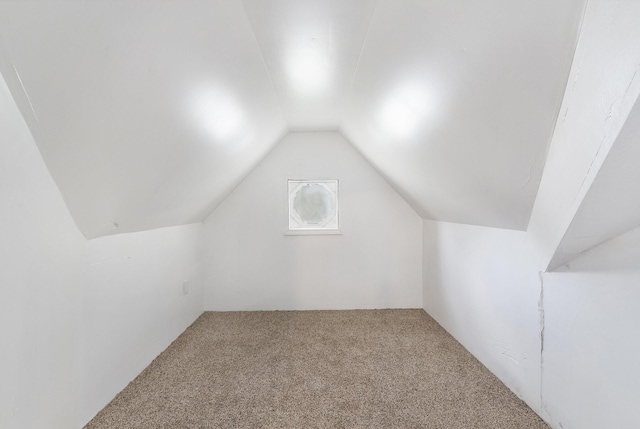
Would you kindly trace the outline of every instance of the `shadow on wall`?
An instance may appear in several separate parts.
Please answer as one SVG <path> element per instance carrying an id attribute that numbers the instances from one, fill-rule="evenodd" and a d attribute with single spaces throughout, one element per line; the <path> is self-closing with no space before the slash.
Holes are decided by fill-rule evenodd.
<path id="1" fill-rule="evenodd" d="M 545 274 L 550 276 L 562 273 L 569 273 L 573 274 L 582 273 L 614 273 L 621 274 L 626 272 L 631 274 L 640 272 L 638 261 L 640 257 L 640 227 L 637 228 L 594 247 L 576 257 L 571 261 L 562 265 L 552 272 Z"/>
<path id="2" fill-rule="evenodd" d="M 441 287 L 440 264 L 438 245 L 439 241 L 437 223 L 436 221 L 424 220 L 423 223 L 423 286 L 423 307 L 430 315 L 436 319 L 439 313 L 450 314 L 451 308 L 436 306 L 431 304 L 432 302 L 443 303 L 448 302 L 444 298 L 445 290 Z"/>

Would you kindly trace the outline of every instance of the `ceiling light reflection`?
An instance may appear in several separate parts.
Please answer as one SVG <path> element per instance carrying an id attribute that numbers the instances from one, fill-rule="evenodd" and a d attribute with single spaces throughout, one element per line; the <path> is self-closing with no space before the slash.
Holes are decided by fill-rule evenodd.
<path id="1" fill-rule="evenodd" d="M 224 142 L 237 138 L 242 130 L 244 123 L 244 112 L 234 97 L 225 90 L 211 87 L 200 88 L 192 94 L 191 107 L 192 116 L 199 128 L 205 132 L 211 137 L 217 141 Z"/>
<path id="2" fill-rule="evenodd" d="M 302 95 L 319 95 L 323 93 L 328 89 L 331 78 L 331 70 L 327 56 L 322 54 L 318 47 L 312 46 L 312 47 L 293 49 L 289 55 L 286 66 L 287 72 L 290 79 L 292 88 L 298 93 Z"/>
<path id="3" fill-rule="evenodd" d="M 432 100 L 422 85 L 415 83 L 404 83 L 391 92 L 381 105 L 377 118 L 380 128 L 387 136 L 398 139 L 407 139 L 417 134 L 426 118 L 431 112 L 431 106 Z"/>

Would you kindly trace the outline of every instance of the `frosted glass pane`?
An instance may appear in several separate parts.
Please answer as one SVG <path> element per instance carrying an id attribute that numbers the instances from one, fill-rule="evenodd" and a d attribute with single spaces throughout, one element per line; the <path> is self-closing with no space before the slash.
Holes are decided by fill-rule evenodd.
<path id="1" fill-rule="evenodd" d="M 300 229 L 338 229 L 338 180 L 314 181 L 304 181 L 288 180 L 289 200 L 289 229 L 293 230 Z"/>

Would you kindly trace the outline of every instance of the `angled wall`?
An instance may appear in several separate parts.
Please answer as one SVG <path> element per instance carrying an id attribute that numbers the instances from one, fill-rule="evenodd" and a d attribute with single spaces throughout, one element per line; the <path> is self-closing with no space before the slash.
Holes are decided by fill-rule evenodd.
<path id="1" fill-rule="evenodd" d="M 542 270 L 554 269 L 589 247 L 583 246 L 585 240 L 592 245 L 614 236 L 603 231 L 620 233 L 632 229 L 627 223 L 621 230 L 616 224 L 603 228 L 601 224 L 619 223 L 624 226 L 625 221 L 606 216 L 606 212 L 601 210 L 598 214 L 584 217 L 583 204 L 614 144 L 621 145 L 619 136 L 640 93 L 640 25 L 640 3 L 633 1 L 590 0 L 586 9 L 581 32 L 568 82 L 528 227 L 538 262 Z M 609 205 L 609 193 L 614 203 L 623 198 L 635 198 L 634 193 L 624 188 L 624 181 L 610 181 L 615 187 L 603 192 L 601 188 L 595 205 Z M 577 220 L 580 225 L 579 231 L 570 232 L 570 225 Z M 614 167 L 604 175 L 620 173 Z M 620 158 L 634 156 L 628 152 Z M 604 213 L 604 219 L 597 218 Z M 634 219 L 640 219 L 638 212 Z"/>
<path id="2" fill-rule="evenodd" d="M 76 227 L 58 190 L 45 165 L 27 127 L 18 110 L 2 78 L 0 78 L 0 199 L 2 206 L 0 213 L 0 254 L 1 262 L 0 276 L 0 428 L 75 428 L 77 407 L 78 382 L 77 378 L 80 301 L 80 277 L 84 239 Z"/>
<path id="3" fill-rule="evenodd" d="M 637 334 L 640 318 L 637 308 L 640 304 L 640 270 L 637 263 L 640 257 L 640 229 L 636 229 L 589 250 L 555 272 L 540 273 L 537 269 L 529 233 L 428 221 L 424 221 L 424 309 L 555 429 L 634 428 L 640 419 L 637 405 L 640 401 L 640 370 L 637 363 L 640 358 L 640 342 Z"/>
<path id="4" fill-rule="evenodd" d="M 590 249 L 581 247 L 567 253 L 563 244 L 600 237 L 602 224 L 620 233 L 630 226 L 607 214 L 613 202 L 625 197 L 635 199 L 636 168 L 601 168 L 612 152 L 621 158 L 634 158 L 620 143 L 620 133 L 627 125 L 640 91 L 640 57 L 638 53 L 640 5 L 636 2 L 591 0 L 588 5 L 574 62 L 527 232 L 521 233 L 424 221 L 424 308 L 555 429 L 633 428 L 637 427 L 640 377 L 637 362 L 640 358 L 640 343 L 635 329 L 640 323 L 637 309 L 640 304 L 637 261 L 640 254 L 640 232 L 636 229 Z M 602 206 L 598 216 L 585 216 L 584 201 L 593 206 Z M 598 187 L 595 200 L 586 200 L 599 180 L 607 185 Z M 570 225 L 580 223 L 580 233 L 571 232 Z"/>
<path id="5" fill-rule="evenodd" d="M 532 258 L 525 232 L 424 220 L 424 236 L 423 268 L 424 272 L 424 309 L 502 381 L 534 410 L 540 412 L 540 388 L 541 314 L 538 301 L 540 297 L 540 279 Z"/>
<path id="6" fill-rule="evenodd" d="M 242 1 L 149 2 L 0 2 L 0 71 L 4 76 L 78 227 L 87 239 L 116 234 L 201 222 L 213 209 L 279 140 L 286 128 L 277 97 Z"/>
<path id="7" fill-rule="evenodd" d="M 123 234 L 86 241 L 76 226 L 5 83 L 0 77 L 0 199 L 2 203 L 0 253 L 2 264 L 0 274 L 0 379 L 0 428 L 65 428 L 81 427 L 163 350 L 202 312 L 202 291 L 199 264 L 202 223 L 129 234 Z M 189 295 L 183 295 L 183 280 L 189 280 Z"/>
<path id="8" fill-rule="evenodd" d="M 401 197 L 373 169 L 340 134 L 333 132 L 289 133 L 268 156 L 205 221 L 205 242 L 204 261 L 206 276 L 205 310 L 287 310 L 421 307 L 421 219 Z M 339 179 L 340 227 L 343 235 L 285 236 L 288 225 L 287 179 Z"/>
<path id="9" fill-rule="evenodd" d="M 202 312 L 202 286 L 199 265 L 202 223 L 103 237 L 87 241 L 85 245 L 80 325 L 80 367 L 79 425 L 83 426 L 192 323 Z M 186 280 L 187 295 L 183 289 Z"/>

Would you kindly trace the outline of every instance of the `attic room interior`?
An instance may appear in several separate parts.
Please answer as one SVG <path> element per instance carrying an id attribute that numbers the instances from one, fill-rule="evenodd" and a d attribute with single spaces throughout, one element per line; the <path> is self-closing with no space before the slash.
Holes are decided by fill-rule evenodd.
<path id="1" fill-rule="evenodd" d="M 445 341 L 461 372 L 483 371 L 536 418 L 553 429 L 637 428 L 640 424 L 640 198 L 640 2 L 632 0 L 490 1 L 454 0 L 201 0 L 153 1 L 0 1 L 0 196 L 1 200 L 0 419 L 1 428 L 83 428 L 159 356 L 187 339 L 217 338 L 214 348 L 232 364 L 231 348 L 217 347 L 236 336 L 259 358 L 267 335 L 282 335 L 282 326 L 263 317 L 295 320 L 286 333 L 325 325 L 342 340 L 304 334 L 294 343 L 317 352 L 316 341 L 328 341 L 372 380 L 376 372 L 362 363 L 376 354 L 365 341 L 386 338 L 398 348 L 389 351 L 400 363 L 383 363 L 397 383 L 380 393 L 377 404 L 411 398 L 356 425 L 347 420 L 304 421 L 305 415 L 281 409 L 261 422 L 251 408 L 226 427 L 526 427 L 395 420 L 402 413 L 431 413 L 421 378 L 401 372 L 431 368 L 425 324 L 450 338 Z M 246 366 L 224 385 L 271 374 L 278 368 L 273 359 L 260 368 Z M 313 374 L 297 382 L 331 391 L 326 380 Z M 439 383 L 459 400 L 466 384 Z M 341 368 L 331 356 L 319 364 L 328 373 Z M 220 424 L 182 421 L 181 427 L 225 427 Z M 202 335 L 191 330 L 207 318 L 212 323 Z M 409 330 L 426 350 L 407 346 Z M 294 346 L 288 366 L 301 371 Z M 235 335 L 237 320 L 245 320 L 245 334 Z M 374 387 L 351 382 L 363 395 Z M 322 418 L 336 418 L 328 401 Z M 351 334 L 357 323 L 367 335 Z M 353 313 L 370 320 L 352 323 Z M 198 397 L 195 388 L 176 389 Z M 471 406 L 463 402 L 450 416 Z M 431 370 L 431 378 L 451 375 Z"/>

